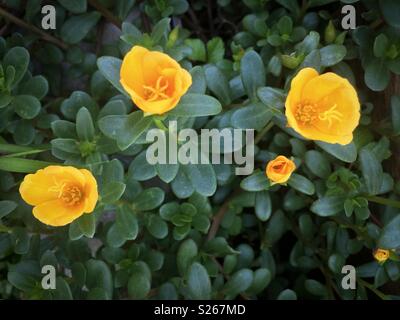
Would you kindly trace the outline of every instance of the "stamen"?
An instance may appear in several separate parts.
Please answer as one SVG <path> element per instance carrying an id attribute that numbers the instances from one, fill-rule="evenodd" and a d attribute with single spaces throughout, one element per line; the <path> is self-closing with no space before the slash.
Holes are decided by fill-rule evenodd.
<path id="1" fill-rule="evenodd" d="M 164 81 L 164 76 L 160 76 L 157 80 L 156 85 L 155 87 L 143 85 L 143 87 L 145 91 L 146 100 L 150 102 L 155 101 L 161 99 L 168 99 L 169 97 L 165 92 L 169 85 L 167 80 L 163 86 L 162 83 L 163 79 Z"/>
<path id="2" fill-rule="evenodd" d="M 297 121 L 298 121 L 304 125 L 309 125 L 317 119 L 317 105 L 313 103 L 311 103 L 307 101 L 304 101 L 297 104 L 295 113 L 294 115 Z"/>
<path id="3" fill-rule="evenodd" d="M 80 203 L 82 198 L 82 194 L 81 189 L 76 186 L 72 185 L 68 185 L 70 186 L 65 187 L 62 194 L 61 198 L 65 204 L 72 206 Z"/>
<path id="4" fill-rule="evenodd" d="M 54 185 L 48 189 L 51 192 L 56 192 L 58 193 L 57 198 L 61 199 L 66 205 L 70 206 L 75 205 L 80 203 L 83 197 L 83 195 L 81 189 L 77 186 L 72 184 L 68 184 L 68 182 L 64 181 L 58 181 L 53 176 Z"/>
<path id="5" fill-rule="evenodd" d="M 341 122 L 343 119 L 343 114 L 337 110 L 336 111 L 337 105 L 336 103 L 335 105 L 331 107 L 331 108 L 324 112 L 319 114 L 319 119 L 323 121 L 328 121 L 328 126 L 331 127 L 333 122 L 333 120 L 338 120 L 336 121 Z"/>

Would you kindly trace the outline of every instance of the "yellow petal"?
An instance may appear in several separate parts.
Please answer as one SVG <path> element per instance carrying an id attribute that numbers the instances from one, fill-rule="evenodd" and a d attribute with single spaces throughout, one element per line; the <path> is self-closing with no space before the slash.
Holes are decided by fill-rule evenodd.
<path id="1" fill-rule="evenodd" d="M 145 83 L 144 77 L 145 71 L 143 66 L 143 62 L 144 58 L 149 51 L 145 48 L 140 46 L 134 46 L 126 55 L 123 60 L 120 71 L 120 81 L 122 85 L 127 92 L 134 90 L 139 95 L 143 96 L 144 91 L 143 86 Z"/>
<path id="2" fill-rule="evenodd" d="M 97 182 L 91 172 L 85 169 L 81 169 L 80 171 L 82 172 L 85 177 L 86 181 L 86 183 L 84 189 L 85 205 L 84 212 L 87 213 L 91 213 L 95 209 L 98 199 L 98 191 Z"/>
<path id="3" fill-rule="evenodd" d="M 339 76 L 334 73 L 329 72 L 314 78 L 307 82 L 302 91 L 301 96 L 302 100 L 309 100 L 317 103 L 321 101 L 325 97 L 332 94 L 337 90 L 345 85 L 345 79 Z"/>
<path id="4" fill-rule="evenodd" d="M 34 207 L 33 211 L 33 215 L 40 221 L 45 224 L 52 226 L 62 226 L 66 225 L 70 223 L 79 217 L 83 214 L 83 205 L 66 207 L 60 199 L 48 201 L 38 205 Z"/>
<path id="5" fill-rule="evenodd" d="M 49 166 L 39 170 L 34 174 L 30 174 L 26 176 L 21 184 L 19 189 L 22 199 L 30 205 L 36 205 L 51 200 L 57 199 L 59 194 L 57 190 L 53 187 L 64 182 L 72 182 L 82 187 L 85 185 L 85 177 L 79 171 L 79 170 L 73 167 L 63 166 Z"/>

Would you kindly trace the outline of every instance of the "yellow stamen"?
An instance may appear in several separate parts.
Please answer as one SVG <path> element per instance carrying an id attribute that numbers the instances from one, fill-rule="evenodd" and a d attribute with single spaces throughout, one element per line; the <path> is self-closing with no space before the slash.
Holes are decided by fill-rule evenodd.
<path id="1" fill-rule="evenodd" d="M 67 205 L 71 205 L 70 206 L 78 204 L 81 202 L 83 196 L 81 191 L 80 188 L 74 185 L 69 185 L 64 188 L 61 198 L 63 202 Z"/>
<path id="2" fill-rule="evenodd" d="M 143 85 L 143 87 L 145 91 L 146 100 L 150 102 L 155 101 L 161 98 L 162 99 L 168 99 L 169 97 L 165 92 L 169 85 L 167 80 L 163 86 L 162 83 L 163 79 L 164 81 L 164 76 L 160 76 L 157 80 L 156 85 L 155 87 Z"/>
<path id="3" fill-rule="evenodd" d="M 296 120 L 303 124 L 304 125 L 309 125 L 317 119 L 317 105 L 313 103 L 311 103 L 307 101 L 304 101 L 297 104 L 294 116 L 295 116 Z"/>
<path id="4" fill-rule="evenodd" d="M 68 184 L 65 180 L 61 181 L 62 182 L 58 181 L 53 177 L 54 185 L 48 189 L 51 192 L 56 192 L 58 193 L 57 197 L 63 201 L 66 205 L 70 206 L 75 205 L 80 203 L 83 197 L 83 194 L 81 190 L 78 186 L 72 184 Z"/>
<path id="5" fill-rule="evenodd" d="M 336 121 L 341 122 L 343 119 L 343 114 L 337 110 L 336 111 L 337 106 L 336 104 L 326 111 L 319 114 L 318 116 L 320 120 L 324 121 L 328 121 L 328 126 L 331 127 L 332 125 L 332 121 L 334 120 L 338 120 Z"/>

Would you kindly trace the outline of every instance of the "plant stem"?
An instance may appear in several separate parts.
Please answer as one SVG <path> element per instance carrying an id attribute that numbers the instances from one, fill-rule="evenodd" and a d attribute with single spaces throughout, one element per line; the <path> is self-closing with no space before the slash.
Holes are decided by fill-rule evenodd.
<path id="1" fill-rule="evenodd" d="M 400 201 L 395 200 L 381 197 L 375 196 L 365 196 L 365 198 L 369 201 L 384 205 L 390 206 L 392 207 L 399 208 L 400 210 Z"/>
<path id="2" fill-rule="evenodd" d="M 121 29 L 122 25 L 120 19 L 115 16 L 114 15 L 112 12 L 105 8 L 95 0 L 88 0 L 89 4 L 99 11 L 107 20 L 116 26 Z"/>
<path id="3" fill-rule="evenodd" d="M 0 7 L 0 16 L 2 16 L 10 21 L 15 24 L 21 27 L 32 31 L 38 34 L 42 37 L 43 40 L 50 42 L 60 47 L 65 50 L 68 49 L 68 45 L 59 39 L 43 31 L 35 26 L 28 23 L 20 19 L 7 11 Z"/>
<path id="4" fill-rule="evenodd" d="M 255 138 L 254 143 L 255 145 L 259 143 L 265 135 L 274 125 L 274 124 L 271 120 L 257 135 Z"/>
<path id="5" fill-rule="evenodd" d="M 0 225 L 0 233 L 11 233 L 12 229 L 5 226 L 1 224 Z"/>
<path id="6" fill-rule="evenodd" d="M 157 127 L 162 130 L 167 132 L 169 130 L 165 125 L 162 120 L 154 118 L 154 122 Z"/>
<path id="7" fill-rule="evenodd" d="M 365 287 L 367 288 L 380 298 L 383 300 L 387 300 L 388 298 L 384 293 L 380 291 L 371 284 L 367 282 L 361 278 L 357 278 L 357 281 Z"/>
<path id="8" fill-rule="evenodd" d="M 215 216 L 213 217 L 213 221 L 208 233 L 207 237 L 207 241 L 213 239 L 216 235 L 219 229 L 222 220 L 227 211 L 228 211 L 230 202 L 240 193 L 241 193 L 241 189 L 237 189 L 233 194 L 233 195 L 226 200 L 222 205 Z"/>

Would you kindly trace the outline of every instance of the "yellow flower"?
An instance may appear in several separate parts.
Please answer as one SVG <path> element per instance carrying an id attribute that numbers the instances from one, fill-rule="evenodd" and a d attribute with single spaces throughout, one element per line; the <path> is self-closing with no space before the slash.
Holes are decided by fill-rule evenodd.
<path id="1" fill-rule="evenodd" d="M 145 48 L 138 46 L 134 46 L 126 55 L 123 60 L 120 72 L 120 81 L 123 87 L 129 94 L 136 105 L 146 113 L 153 114 L 162 114 L 174 108 L 178 103 L 180 99 L 187 91 L 193 82 L 190 73 L 181 67 L 174 59 L 163 53 L 155 51 L 150 51 Z"/>
<path id="2" fill-rule="evenodd" d="M 311 68 L 304 68 L 293 78 L 287 99 L 285 105 L 286 110 L 285 113 L 288 121 L 288 125 L 304 137 L 313 140 L 318 140 L 330 143 L 338 143 L 343 145 L 350 144 L 353 139 L 353 132 L 359 123 L 360 113 L 360 104 L 355 90 L 348 80 L 330 72 L 319 75 L 317 71 Z"/>
<path id="3" fill-rule="evenodd" d="M 274 159 L 268 162 L 266 169 L 266 173 L 267 177 L 272 181 L 271 185 L 278 184 L 282 184 L 286 183 L 289 179 L 292 173 L 296 168 L 295 163 L 291 160 L 284 156 L 280 155 Z"/>
<path id="4" fill-rule="evenodd" d="M 70 223 L 79 217 L 84 213 L 92 213 L 95 207 L 98 199 L 97 183 L 91 172 L 85 169 L 78 169 L 73 167 L 63 166 L 49 166 L 40 170 L 33 174 L 28 174 L 21 183 L 19 191 L 24 201 L 33 206 L 33 215 L 39 220 L 47 225 L 56 226 L 62 226 Z"/>
<path id="5" fill-rule="evenodd" d="M 373 255 L 376 260 L 381 263 L 385 262 L 389 257 L 390 255 L 390 251 L 385 249 L 381 249 L 379 248 L 374 251 Z"/>

